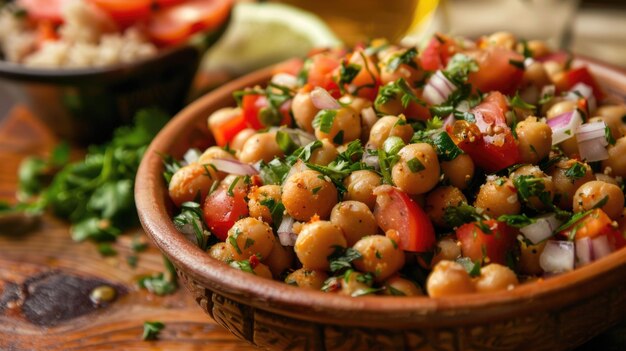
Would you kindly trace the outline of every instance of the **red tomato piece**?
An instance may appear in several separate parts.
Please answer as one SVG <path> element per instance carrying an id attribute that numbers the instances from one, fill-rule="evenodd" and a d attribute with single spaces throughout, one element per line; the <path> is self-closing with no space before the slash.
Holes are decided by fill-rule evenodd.
<path id="1" fill-rule="evenodd" d="M 208 31 L 217 29 L 228 17 L 232 6 L 233 0 L 190 0 L 177 5 L 162 9 L 156 12 L 150 19 L 147 26 L 148 33 L 155 43 L 164 46 L 180 44 L 192 35 L 201 31 Z"/>
<path id="2" fill-rule="evenodd" d="M 37 45 L 39 48 L 46 42 L 51 41 L 55 41 L 59 39 L 59 35 L 56 30 L 56 25 L 52 22 L 43 20 L 37 23 Z"/>
<path id="3" fill-rule="evenodd" d="M 203 203 L 202 209 L 205 222 L 213 234 L 221 240 L 224 241 L 228 235 L 228 230 L 233 226 L 236 221 L 249 215 L 247 203 L 245 199 L 245 191 L 240 188 L 234 189 L 231 197 L 227 189 L 223 187 L 220 187 L 207 196 Z"/>
<path id="4" fill-rule="evenodd" d="M 420 56 L 420 62 L 423 69 L 429 71 L 435 71 L 446 67 L 450 58 L 457 52 L 457 45 L 453 39 L 441 34 L 438 34 L 432 38 L 426 48 L 422 52 Z"/>
<path id="5" fill-rule="evenodd" d="M 153 0 L 153 1 L 158 7 L 159 8 L 163 8 L 179 4 L 184 2 L 187 0 Z"/>
<path id="6" fill-rule="evenodd" d="M 467 223 L 457 228 L 456 233 L 457 238 L 461 243 L 461 249 L 463 257 L 468 257 L 475 262 L 507 264 L 507 257 L 514 257 L 516 252 L 517 240 L 516 238 L 517 234 L 516 230 L 503 223 L 492 219 L 481 222 Z"/>
<path id="7" fill-rule="evenodd" d="M 565 90 L 569 90 L 579 83 L 582 83 L 587 85 L 593 89 L 593 94 L 597 101 L 601 101 L 605 96 L 605 94 L 602 89 L 593 76 L 589 71 L 588 68 L 583 66 L 583 67 L 576 68 L 569 71 L 566 74 L 565 82 L 566 82 Z"/>
<path id="8" fill-rule="evenodd" d="M 264 95 L 254 94 L 249 94 L 243 96 L 242 103 L 243 115 L 246 122 L 249 127 L 258 130 L 268 127 L 263 121 L 261 117 L 262 108 L 263 109 L 269 106 L 267 99 Z M 278 125 L 291 125 L 291 120 L 290 110 L 291 108 L 291 100 L 287 100 L 279 109 L 282 119 Z"/>
<path id="9" fill-rule="evenodd" d="M 566 238 L 570 238 L 573 234 L 576 239 L 587 237 L 593 238 L 603 234 L 607 228 L 612 228 L 612 221 L 604 211 L 600 209 L 595 209 L 574 223 L 569 227 L 558 233 Z"/>
<path id="10" fill-rule="evenodd" d="M 63 6 L 73 0 L 17 0 L 17 5 L 27 11 L 28 17 L 37 21 L 43 20 L 58 24 L 63 21 L 62 14 L 62 10 Z"/>
<path id="11" fill-rule="evenodd" d="M 378 224 L 385 232 L 391 229 L 397 230 L 399 242 L 397 243 L 402 250 L 414 252 L 427 252 L 432 250 L 436 242 L 434 228 L 432 223 L 422 208 L 405 193 L 398 189 L 390 186 L 385 188 L 382 194 L 378 194 L 374 214 Z"/>
<path id="12" fill-rule="evenodd" d="M 211 131 L 215 139 L 217 145 L 221 147 L 226 145 L 241 131 L 247 127 L 247 123 L 242 113 L 236 117 L 225 120 L 221 123 L 211 127 Z"/>
<path id="13" fill-rule="evenodd" d="M 129 26 L 135 23 L 135 22 L 143 20 L 149 17 L 151 12 L 152 0 L 135 0 L 131 1 L 125 0 L 88 0 L 110 15 L 113 20 L 122 26 Z"/>
<path id="14" fill-rule="evenodd" d="M 294 58 L 279 63 L 274 66 L 272 70 L 272 76 L 281 73 L 285 73 L 293 75 L 293 76 L 297 76 L 303 68 L 304 62 L 301 58 Z"/>
<path id="15" fill-rule="evenodd" d="M 473 89 L 483 92 L 500 91 L 506 94 L 514 93 L 518 89 L 523 77 L 524 70 L 511 63 L 516 62 L 522 63 L 524 58 L 521 54 L 507 49 L 496 47 L 489 47 L 485 49 L 466 53 L 476 60 L 479 67 L 478 71 L 469 74 L 468 81 L 473 87 Z"/>
<path id="16" fill-rule="evenodd" d="M 320 87 L 326 90 L 335 98 L 339 98 L 341 94 L 339 87 L 334 79 L 333 74 L 340 64 L 340 60 L 329 53 L 316 54 L 311 58 L 312 62 L 308 71 L 308 75 L 307 82 L 313 87 Z"/>

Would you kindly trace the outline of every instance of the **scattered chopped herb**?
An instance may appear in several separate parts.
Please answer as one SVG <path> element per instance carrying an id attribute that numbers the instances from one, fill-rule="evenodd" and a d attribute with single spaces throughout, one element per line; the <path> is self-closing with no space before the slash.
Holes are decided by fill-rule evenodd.
<path id="1" fill-rule="evenodd" d="M 434 135 L 432 139 L 432 144 L 434 145 L 438 155 L 441 160 L 446 161 L 450 161 L 455 159 L 464 152 L 453 142 L 448 133 L 445 131 Z"/>
<path id="2" fill-rule="evenodd" d="M 337 114 L 337 110 L 328 110 L 320 110 L 316 115 L 313 120 L 312 124 L 314 128 L 318 129 L 324 133 L 330 133 L 334 120 Z"/>
<path id="3" fill-rule="evenodd" d="M 521 40 L 521 42 L 523 50 L 523 54 L 524 58 L 533 58 L 533 53 L 531 49 L 529 48 L 527 40 Z"/>
<path id="4" fill-rule="evenodd" d="M 599 201 L 595 204 L 594 205 L 592 209 L 595 209 L 603 207 L 608 201 L 609 197 L 610 196 L 606 195 Z"/>
<path id="5" fill-rule="evenodd" d="M 278 185 L 282 184 L 285 178 L 291 169 L 291 165 L 284 162 L 278 158 L 276 158 L 269 162 L 270 163 L 261 162 L 260 167 L 260 175 L 263 181 L 263 184 L 270 185 L 268 184 Z"/>
<path id="6" fill-rule="evenodd" d="M 615 145 L 616 141 L 613 136 L 609 127 L 607 126 L 605 126 L 605 137 L 609 145 Z"/>
<path id="7" fill-rule="evenodd" d="M 227 192 L 230 197 L 233 197 L 234 195 L 234 190 L 237 184 L 241 179 L 241 176 L 236 176 L 229 186 L 227 190 Z"/>
<path id="8" fill-rule="evenodd" d="M 417 48 L 413 47 L 406 50 L 402 53 L 393 56 L 388 63 L 387 67 L 388 67 L 391 72 L 396 71 L 401 64 L 405 64 L 413 68 L 417 69 L 417 63 L 414 61 L 417 56 Z"/>
<path id="9" fill-rule="evenodd" d="M 406 162 L 408 167 L 412 173 L 415 173 L 421 171 L 425 169 L 425 167 L 421 162 L 420 160 L 414 157 Z"/>
<path id="10" fill-rule="evenodd" d="M 333 143 L 339 145 L 343 144 L 344 138 L 344 132 L 345 131 L 341 130 L 333 137 Z"/>
<path id="11" fill-rule="evenodd" d="M 515 215 L 502 215 L 497 218 L 498 221 L 503 222 L 512 227 L 519 228 L 521 228 L 526 226 L 535 222 L 534 219 L 530 218 L 525 214 L 517 214 Z"/>
<path id="12" fill-rule="evenodd" d="M 579 162 L 575 162 L 569 167 L 565 173 L 566 177 L 567 177 L 573 182 L 584 177 L 586 174 L 587 170 L 584 164 L 583 164 Z"/>
<path id="13" fill-rule="evenodd" d="M 237 239 L 242 232 L 241 231 L 239 228 L 235 228 L 233 235 L 229 235 L 228 237 L 228 241 L 231 246 L 235 249 L 238 254 L 242 254 L 242 252 L 238 245 L 237 240 Z"/>
<path id="14" fill-rule="evenodd" d="M 248 249 L 249 248 L 253 245 L 254 245 L 255 241 L 254 239 L 250 238 L 246 238 L 245 244 L 244 245 L 244 249 Z"/>
<path id="15" fill-rule="evenodd" d="M 291 137 L 288 133 L 281 130 L 276 131 L 276 141 L 281 150 L 286 154 L 290 154 L 294 151 L 298 149 L 298 145 L 293 141 Z"/>
<path id="16" fill-rule="evenodd" d="M 338 84 L 339 82 L 340 89 L 344 89 L 344 85 L 352 83 L 354 79 L 359 73 L 362 67 L 357 64 L 346 64 L 346 60 L 342 60 L 340 67 L 339 74 L 339 79 Z"/>
<path id="17" fill-rule="evenodd" d="M 362 296 L 375 294 L 384 290 L 384 288 L 379 288 L 367 287 L 369 288 L 364 288 L 358 289 L 351 294 L 352 297 L 358 297 Z"/>
<path id="18" fill-rule="evenodd" d="M 320 186 L 313 188 L 311 191 L 313 195 L 315 195 L 320 191 L 322 187 Z"/>
<path id="19" fill-rule="evenodd" d="M 177 287 L 176 283 L 167 278 L 169 276 L 163 273 L 159 273 L 151 276 L 147 276 L 140 278 L 139 282 L 139 286 L 146 289 L 150 292 L 160 296 L 168 295 L 173 293 L 176 291 Z"/>
<path id="20" fill-rule="evenodd" d="M 283 215 L 285 208 L 281 201 L 277 201 L 271 197 L 267 197 L 267 198 L 261 201 L 260 204 L 267 207 L 271 215 L 273 224 L 277 227 L 282 221 Z"/>
<path id="21" fill-rule="evenodd" d="M 330 268 L 331 272 L 336 273 L 352 268 L 351 262 L 358 259 L 362 257 L 360 253 L 352 248 L 346 248 L 339 246 L 334 246 L 334 250 L 332 254 L 327 257 L 327 258 L 330 263 Z"/>
<path id="22" fill-rule="evenodd" d="M 509 59 L 509 64 L 511 64 L 513 66 L 522 70 L 526 69 L 525 68 L 524 62 L 519 60 Z"/>
<path id="23" fill-rule="evenodd" d="M 411 103 L 409 102 L 414 102 L 425 107 L 425 103 L 417 97 L 413 91 L 404 79 L 405 78 L 400 78 L 394 82 L 389 83 L 385 86 L 381 87 L 374 103 L 376 109 L 380 109 L 381 106 L 395 99 L 399 98 L 402 104 L 402 106 L 406 108 Z"/>
<path id="24" fill-rule="evenodd" d="M 468 77 L 471 72 L 477 72 L 479 68 L 477 62 L 473 59 L 466 55 L 458 53 L 454 55 L 447 64 L 446 69 L 442 73 L 454 84 L 458 86 L 461 85 L 467 81 Z"/>
<path id="25" fill-rule="evenodd" d="M 485 218 L 483 215 L 479 214 L 476 208 L 470 205 L 464 203 L 457 206 L 449 206 L 445 208 L 444 213 L 444 221 L 453 227 L 458 227 L 464 224 L 477 221 L 484 220 Z"/>
<path id="26" fill-rule="evenodd" d="M 313 151 L 319 148 L 323 147 L 323 143 L 319 140 L 316 140 L 308 144 L 303 147 L 296 150 L 292 153 L 291 157 L 287 158 L 289 163 L 294 164 L 298 158 L 303 161 L 307 162 L 311 158 Z"/>
<path id="27" fill-rule="evenodd" d="M 386 285 L 385 287 L 389 292 L 392 296 L 406 296 L 406 294 L 402 291 L 398 289 L 397 289 L 390 285 Z"/>
<path id="28" fill-rule="evenodd" d="M 533 197 L 537 197 L 542 203 L 547 204 L 551 203 L 549 196 L 550 196 L 549 192 L 545 190 L 545 184 L 543 179 L 541 178 L 530 175 L 522 175 L 514 178 L 513 183 L 517 191 L 518 196 L 525 202 L 527 202 Z"/>
<path id="29" fill-rule="evenodd" d="M 204 250 L 208 247 L 208 239 L 211 234 L 207 229 L 200 204 L 195 202 L 186 202 L 181 205 L 181 212 L 173 218 L 173 222 L 177 229 L 182 232 L 187 233 L 191 231 L 195 234 L 197 245 Z"/>
<path id="30" fill-rule="evenodd" d="M 117 251 L 112 247 L 110 243 L 102 243 L 98 244 L 97 249 L 100 254 L 101 255 L 106 257 L 110 256 L 114 256 L 117 255 Z"/>
<path id="31" fill-rule="evenodd" d="M 255 274 L 256 274 L 249 260 L 243 260 L 239 261 L 231 261 L 230 266 L 239 270 L 250 273 Z"/>
<path id="32" fill-rule="evenodd" d="M 536 106 L 526 102 L 519 96 L 519 92 L 516 92 L 515 96 L 514 97 L 510 99 L 510 103 L 511 107 L 526 110 L 532 110 L 532 111 L 536 110 Z"/>
<path id="33" fill-rule="evenodd" d="M 160 332 L 165 327 L 164 323 L 156 321 L 153 322 L 149 321 L 145 321 L 143 327 L 143 331 L 142 340 L 146 341 L 153 340 L 157 340 Z"/>
<path id="34" fill-rule="evenodd" d="M 132 268 L 136 268 L 138 263 L 138 256 L 133 254 L 134 255 L 127 256 L 126 261 L 128 265 Z"/>
<path id="35" fill-rule="evenodd" d="M 474 262 L 468 257 L 462 257 L 457 259 L 456 258 L 456 262 L 463 266 L 464 268 L 470 276 L 471 277 L 477 277 L 481 275 L 481 262 L 479 261 Z"/>

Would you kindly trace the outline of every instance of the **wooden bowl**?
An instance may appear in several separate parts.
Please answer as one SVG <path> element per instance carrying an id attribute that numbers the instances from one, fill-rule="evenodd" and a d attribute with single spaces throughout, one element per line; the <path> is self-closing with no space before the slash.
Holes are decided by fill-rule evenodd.
<path id="1" fill-rule="evenodd" d="M 598 261 L 571 272 L 536 282 L 524 284 L 510 291 L 443 298 L 366 296 L 357 298 L 301 289 L 236 270 L 210 257 L 178 232 L 170 220 L 173 207 L 168 197 L 160 154 L 169 154 L 180 158 L 189 146 L 205 146 L 212 141 L 205 122 L 211 111 L 234 104 L 232 91 L 248 86 L 265 83 L 270 78 L 270 70 L 265 69 L 239 79 L 203 97 L 182 111 L 163 129 L 150 146 L 138 172 L 135 192 L 138 211 L 144 229 L 160 249 L 174 264 L 182 281 L 193 295 L 200 306 L 218 323 L 240 338 L 260 347 L 275 350 L 531 350 L 566 350 L 581 344 L 626 317 L 626 248 L 614 253 Z M 626 72 L 585 59 L 577 59 L 578 63 L 586 63 L 611 92 L 626 96 Z"/>

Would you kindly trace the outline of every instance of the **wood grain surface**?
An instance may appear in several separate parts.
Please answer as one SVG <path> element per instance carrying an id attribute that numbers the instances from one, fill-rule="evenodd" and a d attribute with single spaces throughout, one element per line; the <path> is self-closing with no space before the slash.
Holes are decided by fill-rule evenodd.
<path id="1" fill-rule="evenodd" d="M 113 247 L 119 252 L 116 256 L 104 258 L 98 253 L 96 245 L 90 242 L 76 243 L 70 239 L 68 224 L 50 216 L 44 216 L 29 233 L 18 235 L 8 235 L 6 230 L 0 230 L 0 350 L 251 350 L 255 349 L 213 322 L 196 304 L 183 287 L 174 295 L 159 297 L 137 288 L 137 277 L 164 271 L 161 255 L 154 246 L 139 254 L 137 267 L 133 268 L 127 264 L 127 257 L 133 254 L 131 247 L 133 240 L 146 240 L 141 229 L 137 228 L 123 235 Z M 45 155 L 58 141 L 25 108 L 17 107 L 0 123 L 0 200 L 13 202 L 17 185 L 17 170 L 22 158 L 31 155 Z M 117 299 L 107 305 L 98 306 L 89 301 L 89 293 L 95 286 L 109 285 L 117 290 Z M 162 321 L 165 325 L 157 341 L 142 341 L 143 321 Z"/>

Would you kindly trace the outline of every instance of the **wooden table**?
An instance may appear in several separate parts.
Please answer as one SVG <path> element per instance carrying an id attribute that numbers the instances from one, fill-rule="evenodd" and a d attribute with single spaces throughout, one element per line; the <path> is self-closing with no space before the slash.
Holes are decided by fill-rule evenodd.
<path id="1" fill-rule="evenodd" d="M 257 349 L 237 339 L 215 323 L 197 307 L 190 295 L 182 288 L 174 295 L 158 297 L 138 288 L 136 281 L 138 276 L 164 271 L 162 257 L 156 248 L 151 247 L 145 252 L 140 253 L 137 268 L 131 268 L 125 260 L 133 253 L 131 247 L 133 240 L 147 240 L 139 227 L 120 237 L 114 247 L 118 252 L 117 256 L 104 258 L 98 253 L 96 245 L 90 242 L 76 243 L 70 239 L 68 224 L 50 216 L 44 216 L 38 226 L 28 234 L 15 236 L 0 232 L 0 350 L 185 350 L 254 350 Z M 13 201 L 17 184 L 17 170 L 22 159 L 30 155 L 46 155 L 58 141 L 25 108 L 16 107 L 0 124 L 0 200 Z M 626 325 L 622 324 L 583 346 L 577 351 L 606 350 L 626 350 Z M 98 285 L 114 286 L 118 292 L 118 298 L 109 305 L 96 308 L 89 300 L 89 292 Z M 166 324 L 157 341 L 142 341 L 143 321 L 160 321 Z"/>
<path id="2" fill-rule="evenodd" d="M 138 228 L 123 235 L 113 247 L 118 251 L 117 256 L 104 258 L 98 253 L 96 245 L 90 242 L 76 243 L 70 238 L 68 224 L 50 216 L 44 216 L 34 230 L 24 235 L 8 235 L 0 229 L 0 350 L 225 350 L 255 350 L 252 346 L 240 341 L 205 315 L 183 288 L 173 295 L 158 297 L 138 288 L 136 281 L 138 276 L 164 271 L 162 257 L 155 247 L 140 253 L 136 269 L 129 266 L 126 259 L 133 254 L 131 245 L 136 236 L 145 241 L 144 233 Z M 25 157 L 31 155 L 45 155 L 58 141 L 25 108 L 16 107 L 0 123 L 0 200 L 14 201 L 19 163 Z M 90 290 L 99 285 L 114 286 L 118 293 L 118 298 L 108 306 L 96 307 L 89 299 Z M 143 321 L 161 321 L 166 325 L 156 341 L 142 341 Z"/>

